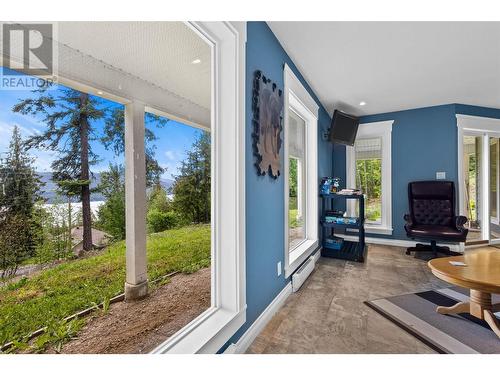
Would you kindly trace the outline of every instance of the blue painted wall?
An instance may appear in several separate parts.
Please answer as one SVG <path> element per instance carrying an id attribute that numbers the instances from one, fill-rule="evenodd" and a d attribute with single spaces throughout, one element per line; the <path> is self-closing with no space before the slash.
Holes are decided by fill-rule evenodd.
<path id="1" fill-rule="evenodd" d="M 437 171 L 446 171 L 446 178 L 458 184 L 457 170 L 458 166 L 457 153 L 457 130 L 455 113 L 479 116 L 500 118 L 500 109 L 495 109 L 459 104 L 444 105 L 372 115 L 362 117 L 360 126 L 368 126 L 370 122 L 394 120 L 392 135 L 392 208 L 393 236 L 388 236 L 369 234 L 370 237 L 384 237 L 400 239 L 407 239 L 404 229 L 403 215 L 408 211 L 407 192 L 407 183 L 415 180 L 434 179 Z M 334 146 L 334 175 L 339 176 L 345 181 L 345 146 Z"/>
<path id="2" fill-rule="evenodd" d="M 285 63 L 289 65 L 320 107 L 318 136 L 319 164 L 318 177 L 331 175 L 332 161 L 332 146 L 327 142 L 321 140 L 321 132 L 330 126 L 330 117 L 265 22 L 247 22 L 246 70 L 246 144 L 245 148 L 246 162 L 246 254 L 247 320 L 245 324 L 229 342 L 236 342 L 241 336 L 286 285 L 287 281 L 283 275 L 277 277 L 277 262 L 284 264 L 284 181 L 282 176 L 275 180 L 267 176 L 258 176 L 254 165 L 255 161 L 252 148 L 252 91 L 254 72 L 260 70 L 277 85 L 279 89 L 283 89 L 284 85 L 283 70 Z M 281 155 L 283 164 L 283 149 Z"/>

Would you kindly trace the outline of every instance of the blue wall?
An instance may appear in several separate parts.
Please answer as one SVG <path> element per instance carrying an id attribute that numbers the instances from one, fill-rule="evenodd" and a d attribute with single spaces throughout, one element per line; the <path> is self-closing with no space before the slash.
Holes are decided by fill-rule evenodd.
<path id="1" fill-rule="evenodd" d="M 458 187 L 457 132 L 455 113 L 479 116 L 500 118 L 500 109 L 495 109 L 459 104 L 444 105 L 379 114 L 362 117 L 360 126 L 368 126 L 370 122 L 394 120 L 392 135 L 392 212 L 393 236 L 387 236 L 367 234 L 371 237 L 386 237 L 400 239 L 406 239 L 403 216 L 408 211 L 407 192 L 407 183 L 416 180 L 435 179 L 436 172 L 441 171 L 446 172 L 446 179 L 454 181 Z M 345 146 L 335 146 L 334 153 L 334 175 L 339 176 L 345 181 Z"/>
<path id="2" fill-rule="evenodd" d="M 252 108 L 251 103 L 254 72 L 260 70 L 283 90 L 284 84 L 283 69 L 285 63 L 289 65 L 320 107 L 319 114 L 318 146 L 319 152 L 319 177 L 330 175 L 332 166 L 332 146 L 327 142 L 321 140 L 321 134 L 323 130 L 328 128 L 330 124 L 330 117 L 265 22 L 247 22 L 246 70 L 246 144 L 245 148 L 246 162 L 246 254 L 247 320 L 245 324 L 229 342 L 235 342 L 240 337 L 286 285 L 287 281 L 283 275 L 277 277 L 277 262 L 284 264 L 284 181 L 282 176 L 275 180 L 267 176 L 258 176 L 254 165 L 255 161 L 252 148 Z M 283 150 L 281 156 L 283 164 Z"/>

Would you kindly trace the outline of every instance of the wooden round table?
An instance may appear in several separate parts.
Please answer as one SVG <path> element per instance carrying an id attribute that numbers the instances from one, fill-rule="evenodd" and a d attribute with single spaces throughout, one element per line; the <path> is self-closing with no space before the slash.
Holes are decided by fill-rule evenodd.
<path id="1" fill-rule="evenodd" d="M 439 258 L 434 259 L 428 262 L 428 265 L 435 276 L 443 280 L 452 284 L 470 289 L 470 300 L 467 302 L 460 302 L 450 307 L 439 306 L 436 311 L 441 314 L 468 313 L 487 322 L 488 324 L 500 339 L 500 321 L 495 317 L 494 312 L 500 311 L 500 303 L 493 305 L 492 302 L 491 294 L 500 294 L 500 250 L 489 248 L 488 249 L 472 250 L 467 250 L 463 256 L 459 256 Z M 466 266 L 454 266 L 449 261 L 465 262 Z"/>

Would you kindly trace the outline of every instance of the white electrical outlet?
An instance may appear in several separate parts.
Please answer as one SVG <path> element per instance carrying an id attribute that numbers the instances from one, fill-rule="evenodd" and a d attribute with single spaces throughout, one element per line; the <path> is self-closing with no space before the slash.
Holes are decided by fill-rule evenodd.
<path id="1" fill-rule="evenodd" d="M 436 172 L 436 179 L 441 180 L 446 179 L 446 172 Z"/>
<path id="2" fill-rule="evenodd" d="M 277 263 L 277 276 L 281 276 L 282 271 L 281 262 L 281 261 Z"/>

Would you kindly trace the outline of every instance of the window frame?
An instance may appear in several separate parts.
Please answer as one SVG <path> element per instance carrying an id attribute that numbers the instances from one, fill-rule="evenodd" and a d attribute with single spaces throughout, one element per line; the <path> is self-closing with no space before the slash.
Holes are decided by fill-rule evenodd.
<path id="1" fill-rule="evenodd" d="M 371 222 L 364 225 L 366 233 L 389 235 L 393 234 L 392 219 L 392 161 L 391 157 L 392 153 L 392 130 L 393 120 L 388 121 L 374 122 L 360 124 L 357 135 L 356 140 L 376 138 L 380 138 L 382 142 L 382 191 L 381 196 L 382 200 L 381 217 L 381 222 L 377 223 Z M 355 187 L 356 181 L 356 171 L 355 146 L 346 146 L 346 187 L 350 188 Z M 354 215 L 354 205 L 348 204 L 347 211 L 349 216 Z"/>
<path id="2" fill-rule="evenodd" d="M 211 112 L 212 122 L 212 196 L 212 270 L 211 292 L 212 306 L 151 352 L 154 354 L 216 353 L 237 331 L 246 322 L 245 228 L 245 156 L 243 152 L 245 141 L 245 120 L 244 115 L 246 22 L 188 22 L 191 27 L 212 46 L 212 108 Z"/>
<path id="3" fill-rule="evenodd" d="M 289 66 L 284 64 L 284 143 L 284 158 L 283 169 L 284 191 L 284 272 L 287 279 L 319 246 L 318 231 L 318 149 L 317 141 L 318 115 L 319 107 Z M 305 188 L 304 226 L 305 232 L 305 238 L 300 244 L 290 251 L 289 236 L 289 147 L 288 143 L 289 129 L 289 113 L 290 109 L 305 121 L 305 156 L 304 160 L 305 178 L 304 184 Z"/>

